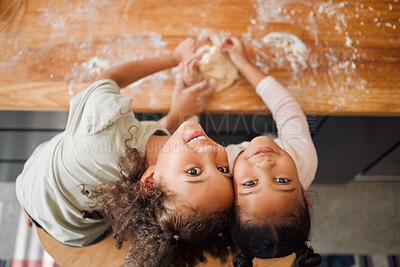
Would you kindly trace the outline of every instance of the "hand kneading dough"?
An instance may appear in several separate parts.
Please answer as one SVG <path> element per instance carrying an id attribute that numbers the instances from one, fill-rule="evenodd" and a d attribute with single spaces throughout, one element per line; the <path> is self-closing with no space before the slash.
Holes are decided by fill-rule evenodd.
<path id="1" fill-rule="evenodd" d="M 234 81 L 238 78 L 238 70 L 228 57 L 224 55 L 219 47 L 215 45 L 206 45 L 199 48 L 200 51 L 207 51 L 203 55 L 199 63 L 199 69 L 203 76 L 209 76 L 211 84 L 216 84 L 215 92 L 219 92 L 228 87 L 232 85 Z"/>

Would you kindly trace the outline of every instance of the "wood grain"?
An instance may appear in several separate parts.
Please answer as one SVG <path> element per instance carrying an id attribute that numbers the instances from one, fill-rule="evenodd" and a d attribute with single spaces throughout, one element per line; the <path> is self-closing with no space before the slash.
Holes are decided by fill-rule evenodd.
<path id="1" fill-rule="evenodd" d="M 185 37 L 199 35 L 224 36 L 229 34 L 241 36 L 245 43 L 251 59 L 276 78 L 290 90 L 308 115 L 359 115 L 400 116 L 400 3 L 392 1 L 335 1 L 331 0 L 309 1 L 292 0 L 284 1 L 259 1 L 221 0 L 216 1 L 152 0 L 148 1 L 130 0 L 116 2 L 109 0 L 40 0 L 23 1 L 15 17 L 0 34 L 0 110 L 38 110 L 51 111 L 68 110 L 70 99 L 94 80 L 97 74 L 106 67 L 142 57 L 169 52 Z M 123 89 L 122 93 L 133 97 L 133 110 L 137 112 L 165 112 L 169 109 L 175 71 L 165 71 L 139 84 Z M 240 79 L 230 88 L 212 97 L 203 112 L 222 113 L 266 113 L 268 109 L 245 80 Z M 307 54 L 303 63 L 297 58 L 290 65 L 291 50 L 265 43 L 263 37 L 272 32 L 283 32 L 299 38 L 307 46 Z M 12 1 L 6 0 L 0 2 L 0 14 L 4 11 Z M 0 20 L 0 27 L 10 17 L 9 13 Z"/>

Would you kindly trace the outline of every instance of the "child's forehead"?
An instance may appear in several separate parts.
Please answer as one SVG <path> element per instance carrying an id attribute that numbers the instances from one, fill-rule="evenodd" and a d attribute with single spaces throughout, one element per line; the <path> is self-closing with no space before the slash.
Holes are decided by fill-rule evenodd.
<path id="1" fill-rule="evenodd" d="M 239 216 L 241 220 L 248 220 L 255 224 L 260 223 L 264 223 L 269 220 L 275 220 L 285 218 L 285 216 L 289 215 L 295 211 L 301 201 L 301 197 L 299 195 L 297 191 L 289 197 L 281 192 L 280 196 L 272 196 L 265 194 L 251 194 L 247 196 L 241 197 L 237 197 L 235 200 L 235 213 Z"/>

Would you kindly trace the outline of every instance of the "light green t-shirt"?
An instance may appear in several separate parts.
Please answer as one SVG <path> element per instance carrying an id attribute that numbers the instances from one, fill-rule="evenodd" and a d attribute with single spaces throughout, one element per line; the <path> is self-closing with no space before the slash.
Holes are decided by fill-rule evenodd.
<path id="1" fill-rule="evenodd" d="M 72 99 L 70 105 L 70 111 L 65 131 L 37 147 L 24 166 L 22 173 L 17 177 L 16 184 L 17 198 L 27 213 L 55 239 L 64 245 L 80 247 L 88 245 L 103 235 L 109 226 L 108 222 L 104 220 L 82 219 L 81 210 L 87 210 L 87 197 L 81 193 L 83 186 L 89 191 L 101 183 L 118 180 L 119 174 L 118 159 L 125 154 L 125 141 L 129 147 L 138 149 L 142 156 L 145 156 L 146 145 L 150 136 L 158 131 L 167 132 L 161 125 L 154 121 L 141 122 L 136 119 L 131 109 L 132 98 L 120 95 L 118 86 L 113 80 L 101 80 L 96 82 Z"/>

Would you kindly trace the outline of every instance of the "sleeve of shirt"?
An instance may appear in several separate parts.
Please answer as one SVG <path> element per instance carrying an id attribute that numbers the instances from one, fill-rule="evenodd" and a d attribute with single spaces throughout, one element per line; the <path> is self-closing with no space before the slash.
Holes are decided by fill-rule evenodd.
<path id="1" fill-rule="evenodd" d="M 96 134 L 114 123 L 127 112 L 130 111 L 132 98 L 120 95 L 119 88 L 115 82 L 111 80 L 106 79 L 104 80 L 100 80 L 92 84 L 88 88 L 71 99 L 70 106 L 70 111 L 67 123 L 66 130 L 66 135 L 89 135 Z"/>
<path id="2" fill-rule="evenodd" d="M 313 143 L 311 137 L 306 117 L 300 106 L 291 94 L 277 81 L 271 76 L 265 78 L 257 85 L 256 90 L 257 94 L 261 97 L 270 110 L 276 123 L 278 131 L 278 138 L 275 140 L 277 144 L 287 151 L 292 157 L 295 162 L 300 180 L 304 188 L 307 189 L 314 179 L 317 167 L 317 154 Z"/>
<path id="3" fill-rule="evenodd" d="M 228 156 L 229 169 L 231 173 L 232 174 L 234 163 L 239 154 L 248 147 L 249 143 L 250 142 L 246 141 L 239 144 L 233 144 L 229 145 L 226 147 L 225 148 L 227 152 Z"/>

